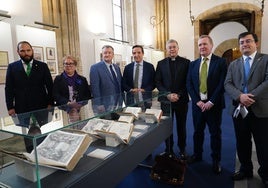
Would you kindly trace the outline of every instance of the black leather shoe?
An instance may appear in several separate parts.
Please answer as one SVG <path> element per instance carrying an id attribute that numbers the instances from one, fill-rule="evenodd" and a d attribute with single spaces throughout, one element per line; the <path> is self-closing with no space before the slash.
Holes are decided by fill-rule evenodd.
<path id="1" fill-rule="evenodd" d="M 202 157 L 199 157 L 195 155 L 191 155 L 193 156 L 188 157 L 187 162 L 188 163 L 190 164 L 202 161 Z"/>
<path id="2" fill-rule="evenodd" d="M 237 181 L 245 179 L 249 179 L 253 178 L 253 173 L 246 173 L 242 171 L 239 171 L 237 172 L 232 176 L 232 180 Z"/>
<path id="3" fill-rule="evenodd" d="M 221 167 L 220 162 L 216 161 L 214 161 L 212 165 L 212 169 L 215 174 L 220 174 L 221 172 Z"/>

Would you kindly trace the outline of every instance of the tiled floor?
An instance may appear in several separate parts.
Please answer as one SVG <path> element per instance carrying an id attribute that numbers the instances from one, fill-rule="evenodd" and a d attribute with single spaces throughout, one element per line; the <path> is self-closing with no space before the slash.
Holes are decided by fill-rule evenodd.
<path id="1" fill-rule="evenodd" d="M 257 159 L 255 146 L 253 143 L 253 148 L 252 155 L 254 170 L 254 177 L 252 179 L 248 180 L 236 181 L 234 185 L 234 188 L 264 188 L 264 185 L 263 185 L 259 176 L 257 172 L 259 165 L 257 161 Z M 236 158 L 236 170 L 238 170 L 240 166 L 240 164 L 238 160 L 238 158 Z"/>

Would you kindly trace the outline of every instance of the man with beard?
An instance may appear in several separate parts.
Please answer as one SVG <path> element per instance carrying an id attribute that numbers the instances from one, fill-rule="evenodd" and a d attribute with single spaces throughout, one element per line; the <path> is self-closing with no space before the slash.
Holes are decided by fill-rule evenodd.
<path id="1" fill-rule="evenodd" d="M 40 109 L 47 108 L 53 105 L 52 91 L 53 85 L 53 81 L 49 70 L 47 64 L 33 59 L 33 51 L 32 47 L 30 43 L 26 41 L 20 41 L 17 46 L 17 52 L 21 59 L 10 64 L 8 66 L 6 77 L 5 93 L 7 110 L 9 115 L 14 117 L 15 115 Z M 40 117 L 44 114 L 36 114 L 36 119 L 40 126 L 45 123 L 43 118 Z M 29 118 L 24 118 L 24 122 L 19 118 L 20 122 L 29 125 Z"/>

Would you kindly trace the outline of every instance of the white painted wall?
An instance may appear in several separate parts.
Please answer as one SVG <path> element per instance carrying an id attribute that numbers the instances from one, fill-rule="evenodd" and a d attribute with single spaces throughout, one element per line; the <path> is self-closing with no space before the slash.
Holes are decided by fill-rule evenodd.
<path id="1" fill-rule="evenodd" d="M 11 15 L 11 18 L 7 18 L 2 20 L 1 22 L 0 43 L 0 50 L 6 50 L 6 48 L 9 52 L 9 61 L 10 63 L 18 59 L 18 56 L 16 52 L 17 37 L 16 32 L 16 26 L 18 25 L 22 26 L 27 25 L 34 25 L 34 21 L 37 21 L 42 22 L 42 15 L 41 0 L 28 0 L 26 4 L 25 1 L 17 0 L 0 0 L 0 10 L 8 11 L 8 15 Z M 0 117 L 7 116 L 7 112 L 6 108 L 5 101 L 4 89 L 5 85 L 0 85 Z M 3 28 L 3 24 L 5 25 L 10 24 L 10 36 L 7 31 L 2 30 Z M 28 37 L 33 37 L 30 33 Z"/>
<path id="2" fill-rule="evenodd" d="M 155 38 L 154 29 L 152 25 L 150 23 L 150 18 L 151 16 L 155 16 L 155 10 L 154 1 L 152 0 L 136 0 L 136 4 L 137 26 L 137 44 L 148 46 L 155 46 Z"/>
<path id="3" fill-rule="evenodd" d="M 94 39 L 106 38 L 113 37 L 113 22 L 112 1 L 102 0 L 90 0 L 92 1 L 84 0 L 77 0 L 78 11 L 79 29 L 80 40 L 81 60 L 83 68 L 83 75 L 89 80 L 89 69 L 91 65 L 95 63 Z"/>
<path id="4" fill-rule="evenodd" d="M 113 29 L 113 22 L 112 1 L 104 0 L 90 0 L 92 1 L 84 0 L 77 0 L 78 11 L 79 29 L 80 40 L 81 58 L 83 69 L 83 75 L 89 80 L 89 69 L 92 64 L 96 63 L 95 59 L 98 59 L 99 53 L 95 54 L 94 47 L 94 41 L 100 39 L 114 38 Z M 154 45 L 154 30 L 150 23 L 150 16 L 154 15 L 154 0 L 136 0 L 137 14 L 137 44 L 148 45 Z"/>
<path id="5" fill-rule="evenodd" d="M 212 37 L 214 45 L 213 48 L 213 50 L 224 41 L 231 39 L 237 39 L 238 35 L 243 32 L 246 32 L 247 30 L 242 24 L 235 22 L 227 22 L 229 23 L 225 23 L 217 25 L 209 34 Z M 232 32 L 230 32 L 230 28 L 232 28 Z"/>

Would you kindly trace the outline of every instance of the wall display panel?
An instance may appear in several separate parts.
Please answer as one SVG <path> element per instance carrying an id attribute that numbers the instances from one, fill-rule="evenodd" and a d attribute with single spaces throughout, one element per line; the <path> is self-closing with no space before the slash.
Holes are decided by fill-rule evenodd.
<path id="1" fill-rule="evenodd" d="M 0 84 L 5 84 L 6 71 L 8 70 L 4 69 L 0 69 Z M 3 104 L 3 106 L 4 106 L 4 105 Z"/>
<path id="2" fill-rule="evenodd" d="M 35 59 L 40 61 L 44 61 L 44 58 L 43 47 L 36 46 L 32 46 L 33 48 L 34 53 L 34 57 Z"/>
<path id="3" fill-rule="evenodd" d="M 14 61 L 14 54 L 17 53 L 13 50 L 16 48 L 13 48 L 13 41 L 12 36 L 11 27 L 10 23 L 7 23 L 3 21 L 0 21 L 0 67 L 0 111 L 0 115 L 1 117 L 6 114 L 7 114 L 7 111 L 5 103 L 5 80 L 7 68 L 8 64 Z M 6 138 L 6 136 L 2 134 L 0 135 L 1 139 Z"/>
<path id="4" fill-rule="evenodd" d="M 1 33 L 0 38 L 0 69 L 7 69 L 8 64 L 14 61 L 13 47 L 13 43 L 11 31 L 11 27 L 9 23 L 1 22 L 0 23 L 0 29 Z M 3 83 L 2 79 L 1 82 L 2 83 Z"/>
<path id="5" fill-rule="evenodd" d="M 51 74 L 55 74 L 54 75 L 58 73 L 57 59 L 56 44 L 56 36 L 54 31 L 52 31 L 36 28 L 29 27 L 25 26 L 21 26 L 17 25 L 16 28 L 17 42 L 22 41 L 28 41 L 34 48 L 35 58 L 44 62 L 47 63 L 50 68 Z M 53 60 L 53 63 L 51 63 L 51 60 Z"/>
<path id="6" fill-rule="evenodd" d="M 153 50 L 151 54 L 151 63 L 154 65 L 155 69 L 157 65 L 157 62 L 165 58 L 165 55 L 163 51 Z"/>
<path id="7" fill-rule="evenodd" d="M 7 67 L 8 65 L 8 60 L 9 62 L 8 57 L 8 51 L 0 51 L 0 67 Z"/>

